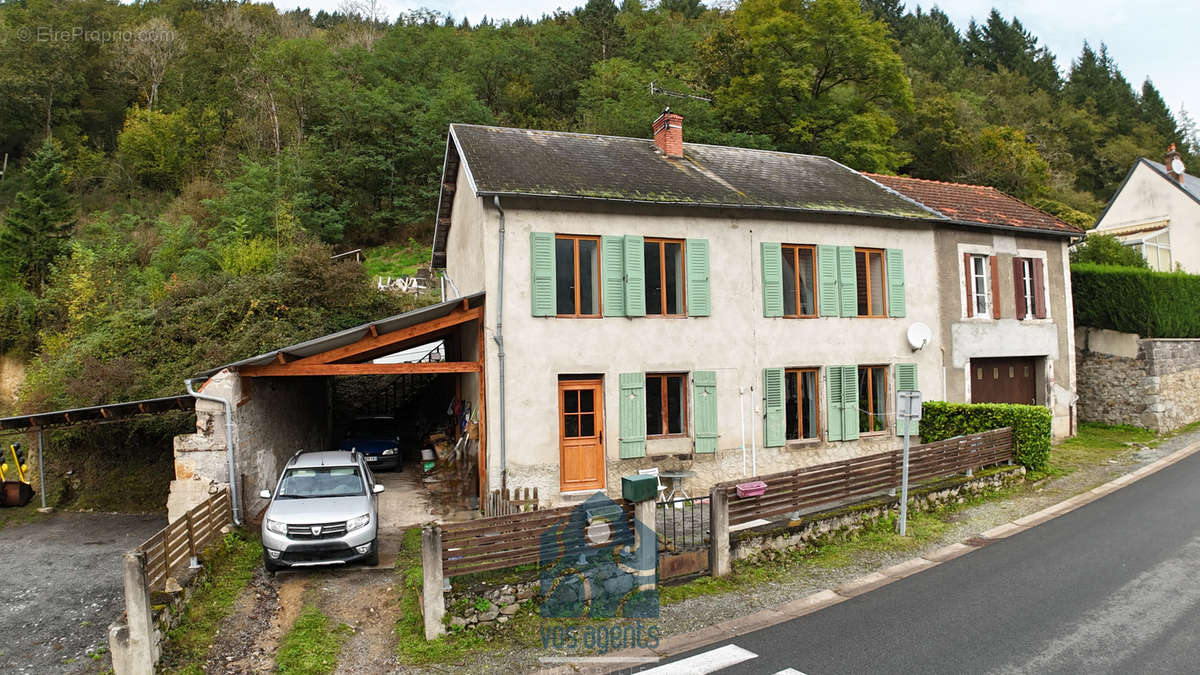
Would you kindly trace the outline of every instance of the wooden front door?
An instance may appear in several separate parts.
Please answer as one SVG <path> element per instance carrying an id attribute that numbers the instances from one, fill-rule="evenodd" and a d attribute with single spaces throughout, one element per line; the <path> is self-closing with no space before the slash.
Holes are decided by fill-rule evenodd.
<path id="1" fill-rule="evenodd" d="M 559 380 L 560 429 L 560 490 L 565 491 L 605 488 L 605 470 L 603 436 L 603 388 L 601 380 Z"/>
<path id="2" fill-rule="evenodd" d="M 1011 403 L 1036 405 L 1035 365 L 1037 360 L 1031 358 L 984 358 L 970 360 L 971 398 L 972 403 Z"/>

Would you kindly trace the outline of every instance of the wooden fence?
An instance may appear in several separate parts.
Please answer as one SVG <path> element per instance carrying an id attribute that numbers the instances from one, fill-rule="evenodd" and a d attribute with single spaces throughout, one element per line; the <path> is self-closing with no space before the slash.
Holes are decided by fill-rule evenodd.
<path id="1" fill-rule="evenodd" d="M 736 525 L 759 519 L 835 503 L 842 503 L 898 487 L 901 480 L 902 450 L 898 450 L 741 480 L 719 483 L 713 490 L 723 490 L 727 496 L 729 525 Z M 1010 461 L 1014 453 L 1012 428 L 1005 428 L 911 447 L 909 477 L 910 483 Z M 767 484 L 764 494 L 758 497 L 737 498 L 736 484 L 759 479 Z"/>
<path id="2" fill-rule="evenodd" d="M 582 534 L 565 531 L 580 506 L 577 505 L 441 525 L 440 532 L 443 573 L 447 577 L 510 567 L 555 559 L 558 547 L 579 543 L 573 538 Z M 633 524 L 633 503 L 623 500 L 616 500 L 617 505 L 627 514 L 626 523 Z M 543 548 L 543 536 L 552 532 L 556 534 L 552 539 L 554 548 Z"/>
<path id="3" fill-rule="evenodd" d="M 141 544 L 137 550 L 145 553 L 147 586 L 151 590 L 162 590 L 168 578 L 189 563 L 190 559 L 203 551 L 223 526 L 232 523 L 231 503 L 228 488 L 214 494 Z"/>
<path id="4" fill-rule="evenodd" d="M 488 495 L 484 505 L 484 517 L 491 517 L 516 514 L 524 512 L 537 511 L 539 507 L 538 488 L 522 488 L 499 490 L 494 490 Z"/>

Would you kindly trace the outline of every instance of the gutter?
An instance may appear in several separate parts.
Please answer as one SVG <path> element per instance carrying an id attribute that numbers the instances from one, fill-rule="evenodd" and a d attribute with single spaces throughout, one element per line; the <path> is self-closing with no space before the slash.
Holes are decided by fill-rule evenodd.
<path id="1" fill-rule="evenodd" d="M 193 388 L 193 382 L 207 378 L 198 378 L 184 379 L 185 386 L 189 394 L 198 400 L 203 400 L 223 404 L 225 411 L 227 456 L 232 512 L 234 524 L 239 526 L 243 524 L 239 490 L 236 479 L 233 438 L 232 406 L 226 399 L 200 393 Z"/>
<path id="2" fill-rule="evenodd" d="M 505 424 L 505 356 L 503 338 L 503 298 L 504 264 L 505 214 L 501 204 L 499 195 L 493 195 L 493 203 L 499 214 L 498 278 L 496 325 L 493 338 L 498 347 L 499 409 L 501 490 L 507 490 L 506 449 Z"/>

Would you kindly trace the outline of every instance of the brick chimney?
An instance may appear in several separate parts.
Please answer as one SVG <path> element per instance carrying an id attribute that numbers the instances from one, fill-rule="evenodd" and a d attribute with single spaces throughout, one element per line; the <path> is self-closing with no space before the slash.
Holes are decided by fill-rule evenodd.
<path id="1" fill-rule="evenodd" d="M 1180 154 L 1176 151 L 1176 146 L 1173 142 L 1168 147 L 1164 162 L 1167 169 L 1168 175 L 1178 182 L 1181 182 L 1184 172 L 1184 166 Z"/>
<path id="2" fill-rule="evenodd" d="M 682 126 L 683 116 L 671 112 L 668 106 L 663 112 L 653 123 L 654 141 L 657 148 L 670 158 L 683 158 L 683 135 Z"/>

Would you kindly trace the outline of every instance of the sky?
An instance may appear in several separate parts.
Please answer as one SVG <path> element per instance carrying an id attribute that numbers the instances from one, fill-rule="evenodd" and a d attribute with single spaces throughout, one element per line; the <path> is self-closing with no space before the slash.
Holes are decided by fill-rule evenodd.
<path id="1" fill-rule="evenodd" d="M 938 2 L 915 3 L 910 0 L 907 6 L 940 7 L 964 32 L 972 17 L 983 23 L 993 6 L 1008 20 L 1015 16 L 1056 55 L 1060 69 L 1065 72 L 1080 53 L 1084 40 L 1095 46 L 1104 43 L 1123 74 L 1139 92 L 1144 79 L 1149 76 L 1174 112 L 1184 105 L 1194 119 L 1200 112 L 1200 70 L 1193 61 L 1195 28 L 1200 24 L 1200 2 L 1189 0 L 1141 3 L 1128 0 L 942 0 Z M 474 23 L 486 15 L 494 19 L 511 19 L 524 15 L 535 19 L 558 8 L 571 9 L 587 0 L 378 0 L 393 20 L 402 12 L 424 7 L 454 16 L 457 21 L 466 16 Z M 315 13 L 318 9 L 336 10 L 342 0 L 300 0 L 297 5 L 309 7 Z M 276 8 L 287 9 L 292 6 L 289 0 L 275 0 Z"/>

